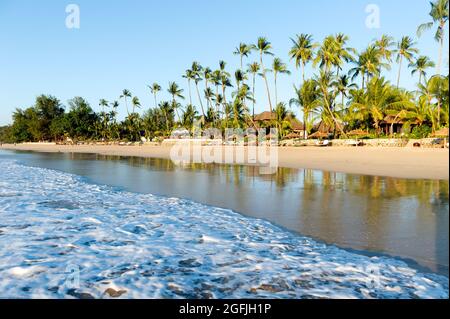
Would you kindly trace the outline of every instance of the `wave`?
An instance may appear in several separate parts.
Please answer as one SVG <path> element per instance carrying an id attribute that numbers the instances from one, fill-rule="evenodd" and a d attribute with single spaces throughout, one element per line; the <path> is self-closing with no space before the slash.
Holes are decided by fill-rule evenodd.
<path id="1" fill-rule="evenodd" d="M 229 210 L 207 206 L 187 200 L 121 191 L 108 186 L 87 183 L 81 177 L 47 169 L 23 166 L 12 160 L 1 160 L 0 168 L 0 298 L 7 298 L 422 298 L 448 298 L 448 278 L 434 274 L 421 273 L 397 259 L 386 257 L 370 257 L 347 251 L 291 233 L 263 220 L 248 218 Z"/>

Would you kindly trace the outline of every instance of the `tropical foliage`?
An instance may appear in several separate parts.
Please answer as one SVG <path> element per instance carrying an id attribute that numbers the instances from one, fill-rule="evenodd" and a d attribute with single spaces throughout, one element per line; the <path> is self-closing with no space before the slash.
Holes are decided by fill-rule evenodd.
<path id="1" fill-rule="evenodd" d="M 174 80 L 165 87 L 156 82 L 148 86 L 148 93 L 152 101 L 151 105 L 144 105 L 129 89 L 124 89 L 114 101 L 99 100 L 98 109 L 94 110 L 87 101 L 80 97 L 75 97 L 64 106 L 56 97 L 44 95 L 37 97 L 35 104 L 27 109 L 18 109 L 13 113 L 13 125 L 0 128 L 0 140 L 13 142 L 55 140 L 119 140 L 138 141 L 143 138 L 166 137 L 175 129 L 218 128 L 223 131 L 227 128 L 274 127 L 279 129 L 281 138 L 292 130 L 292 120 L 298 111 L 304 124 L 303 137 L 307 137 L 319 124 L 337 137 L 345 137 L 350 130 L 363 130 L 375 136 L 390 136 L 395 132 L 393 125 L 402 125 L 406 133 L 412 136 L 425 136 L 449 124 L 449 77 L 441 75 L 443 47 L 449 13 L 449 0 L 436 0 L 431 3 L 430 21 L 418 27 L 417 33 L 420 37 L 428 29 L 435 28 L 434 38 L 438 42 L 440 53 L 437 63 L 420 53 L 417 47 L 417 40 L 410 36 L 404 36 L 397 40 L 387 35 L 371 41 L 363 50 L 357 50 L 349 46 L 350 38 L 342 33 L 327 36 L 317 43 L 312 35 L 303 33 L 291 37 L 292 46 L 287 55 L 293 64 L 292 68 L 279 57 L 274 56 L 272 43 L 265 37 L 256 38 L 254 43 L 239 43 L 233 52 L 238 59 L 239 70 L 229 70 L 225 61 L 219 61 L 215 68 L 210 68 L 194 61 L 182 76 L 186 81 L 187 87 L 186 91 Z M 297 68 L 300 75 L 293 78 L 294 86 L 290 100 L 281 101 L 278 94 L 280 77 L 289 76 Z M 410 91 L 402 88 L 402 72 L 406 67 L 418 86 Z M 272 113 L 271 120 L 263 123 L 256 121 L 255 110 L 256 106 Z M 257 101 L 255 89 L 265 90 L 265 96 Z M 119 107 L 126 111 L 126 118 L 118 120 Z M 387 79 L 391 72 L 395 72 L 396 82 L 391 84 Z M 171 97 L 167 100 L 161 100 L 159 95 L 165 92 Z"/>

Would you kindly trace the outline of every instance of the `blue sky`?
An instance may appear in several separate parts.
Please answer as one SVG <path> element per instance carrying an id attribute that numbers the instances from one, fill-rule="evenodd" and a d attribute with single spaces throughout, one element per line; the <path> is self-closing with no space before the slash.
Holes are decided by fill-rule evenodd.
<path id="1" fill-rule="evenodd" d="M 181 77 L 194 60 L 213 69 L 217 67 L 218 61 L 222 59 L 228 62 L 228 70 L 233 70 L 239 66 L 239 58 L 231 53 L 240 42 L 254 43 L 258 36 L 266 36 L 273 44 L 273 52 L 289 64 L 292 75 L 288 77 L 282 76 L 279 81 L 279 100 L 288 101 L 293 95 L 292 85 L 299 82 L 300 74 L 289 59 L 290 38 L 297 33 L 312 33 L 316 41 L 321 41 L 326 35 L 342 32 L 350 36 L 350 45 L 359 50 L 365 48 L 370 41 L 386 33 L 398 38 L 404 35 L 414 36 L 418 25 L 429 20 L 429 2 L 425 0 L 318 0 L 314 1 L 292 0 L 190 0 L 158 1 L 118 0 L 74 0 L 70 1 L 54 0 L 0 0 L 0 125 L 10 123 L 13 109 L 31 106 L 36 96 L 43 93 L 57 96 L 63 103 L 75 96 L 84 96 L 97 111 L 99 99 L 116 100 L 125 87 L 140 98 L 144 108 L 153 107 L 153 100 L 146 86 L 156 81 L 165 88 L 159 99 L 168 99 L 166 89 L 169 81 L 176 81 L 183 87 L 187 98 L 187 82 Z M 431 31 L 416 41 L 421 52 L 437 62 L 438 48 Z M 381 29 L 369 29 L 365 26 L 366 6 L 373 3 L 380 7 Z M 67 29 L 65 25 L 66 14 L 65 9 L 71 2 L 80 6 L 80 29 Z M 265 109 L 267 105 L 263 84 L 260 78 L 257 82 L 257 111 Z M 412 88 L 417 80 L 411 76 L 405 66 L 401 81 L 403 86 Z M 395 83 L 398 67 L 394 66 L 387 78 Z M 443 62 L 444 71 L 448 73 L 448 57 Z M 246 62 L 251 62 L 258 57 L 254 53 Z M 125 115 L 125 106 L 121 105 L 121 116 Z M 271 58 L 267 57 L 265 65 L 270 65 Z M 443 55 L 448 56 L 448 44 Z M 307 75 L 312 73 L 308 67 Z"/>

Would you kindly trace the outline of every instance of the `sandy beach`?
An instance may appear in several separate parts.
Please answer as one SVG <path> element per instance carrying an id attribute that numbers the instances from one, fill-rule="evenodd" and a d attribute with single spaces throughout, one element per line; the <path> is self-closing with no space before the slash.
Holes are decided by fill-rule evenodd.
<path id="1" fill-rule="evenodd" d="M 279 147 L 278 152 L 279 167 L 313 169 L 337 172 L 405 178 L 432 179 L 449 180 L 449 149 L 424 149 L 402 148 L 336 147 L 323 148 L 311 147 Z M 171 146 L 121 146 L 81 145 L 77 146 L 38 144 L 20 144 L 16 145 L 2 145 L 0 149 L 45 152 L 82 153 L 92 153 L 104 155 L 164 158 L 170 159 Z M 233 151 L 233 146 L 224 146 L 224 151 Z"/>

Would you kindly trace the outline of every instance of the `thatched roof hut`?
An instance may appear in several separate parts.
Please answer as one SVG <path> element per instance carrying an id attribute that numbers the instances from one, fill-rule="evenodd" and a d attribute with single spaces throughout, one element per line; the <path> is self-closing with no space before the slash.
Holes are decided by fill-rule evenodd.
<path id="1" fill-rule="evenodd" d="M 266 111 L 259 114 L 255 115 L 255 119 L 254 120 L 259 122 L 275 120 L 276 118 L 276 114 L 272 112 Z"/>
<path id="2" fill-rule="evenodd" d="M 327 133 L 318 131 L 314 133 L 308 136 L 310 137 L 308 138 L 313 139 L 317 138 L 321 139 L 324 138 L 328 138 L 330 134 L 331 133 Z"/>

